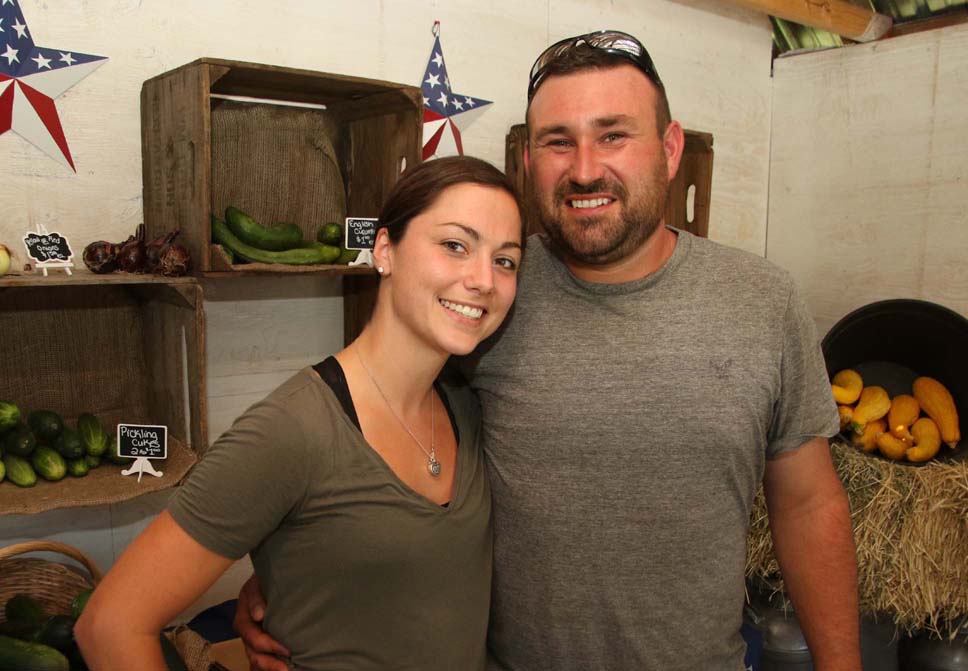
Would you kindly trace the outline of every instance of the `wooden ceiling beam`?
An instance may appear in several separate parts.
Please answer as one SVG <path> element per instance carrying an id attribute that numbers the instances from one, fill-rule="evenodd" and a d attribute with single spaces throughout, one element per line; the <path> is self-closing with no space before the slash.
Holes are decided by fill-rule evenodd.
<path id="1" fill-rule="evenodd" d="M 852 4 L 844 0 L 728 0 L 732 3 L 800 24 L 825 30 L 858 42 L 867 42 L 876 40 L 884 36 L 892 28 L 892 18 Z"/>

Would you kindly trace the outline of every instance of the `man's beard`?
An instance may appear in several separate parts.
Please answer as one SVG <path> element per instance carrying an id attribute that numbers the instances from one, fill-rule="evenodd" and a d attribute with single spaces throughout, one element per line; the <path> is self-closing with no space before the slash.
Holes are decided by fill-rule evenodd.
<path id="1" fill-rule="evenodd" d="M 604 265 L 624 259 L 642 247 L 658 228 L 665 214 L 669 187 L 666 165 L 664 161 L 656 165 L 652 175 L 641 180 L 637 187 L 637 196 L 631 201 L 628 191 L 623 184 L 602 178 L 593 183 L 582 185 L 565 182 L 556 188 L 550 203 L 535 194 L 543 227 L 553 245 L 567 258 L 588 265 Z M 559 214 L 565 206 L 565 195 L 576 196 L 603 192 L 611 194 L 622 207 L 621 213 L 607 216 L 571 217 L 567 220 Z"/>

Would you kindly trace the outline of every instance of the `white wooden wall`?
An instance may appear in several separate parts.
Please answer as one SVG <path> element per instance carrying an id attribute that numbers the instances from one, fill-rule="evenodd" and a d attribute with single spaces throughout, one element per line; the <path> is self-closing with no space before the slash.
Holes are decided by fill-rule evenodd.
<path id="1" fill-rule="evenodd" d="M 780 59 L 774 65 L 774 98 L 767 257 L 793 272 L 823 333 L 852 310 L 880 299 L 917 298 L 940 303 L 968 317 L 968 66 L 968 24 L 874 43 Z"/>
<path id="2" fill-rule="evenodd" d="M 710 237 L 762 254 L 765 250 L 771 99 L 769 23 L 765 17 L 712 0 L 449 0 L 291 0 L 275 3 L 235 0 L 94 0 L 66 2 L 20 1 L 36 44 L 109 57 L 107 63 L 55 101 L 78 172 L 72 173 L 11 132 L 0 136 L 0 204 L 0 241 L 10 245 L 38 223 L 67 234 L 78 248 L 95 239 L 123 240 L 142 219 L 139 90 L 145 79 L 205 55 L 419 84 L 433 42 L 432 21 L 442 21 L 441 44 L 455 91 L 493 100 L 495 104 L 464 134 L 464 150 L 503 167 L 505 134 L 510 126 L 523 120 L 527 74 L 534 58 L 551 41 L 597 28 L 617 28 L 636 34 L 647 44 L 666 84 L 675 116 L 688 128 L 712 132 L 716 140 Z M 337 281 L 314 278 L 205 281 L 211 440 L 216 438 L 241 411 L 299 368 L 338 350 L 342 341 L 342 305 Z M 58 538 L 83 550 L 106 570 L 132 538 L 164 507 L 164 492 L 124 504 L 0 518 L 0 546 L 31 538 Z M 244 563 L 188 613 L 235 594 Z"/>

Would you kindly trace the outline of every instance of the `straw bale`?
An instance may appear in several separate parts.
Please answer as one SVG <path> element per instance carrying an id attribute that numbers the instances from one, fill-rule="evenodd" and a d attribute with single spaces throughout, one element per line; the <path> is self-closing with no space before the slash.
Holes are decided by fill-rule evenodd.
<path id="1" fill-rule="evenodd" d="M 834 462 L 848 495 L 857 550 L 860 609 L 863 614 L 874 616 L 886 614 L 903 630 L 909 632 L 921 627 L 937 633 L 943 631 L 953 632 L 968 621 L 968 461 L 936 462 L 916 467 L 875 459 L 844 443 L 834 442 L 831 447 Z M 777 590 L 782 590 L 783 584 L 773 550 L 764 498 L 761 489 L 755 499 L 748 542 L 747 575 Z"/>

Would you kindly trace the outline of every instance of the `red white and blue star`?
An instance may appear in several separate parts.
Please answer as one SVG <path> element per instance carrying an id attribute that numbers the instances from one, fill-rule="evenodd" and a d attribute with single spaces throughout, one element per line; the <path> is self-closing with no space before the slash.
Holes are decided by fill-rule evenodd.
<path id="1" fill-rule="evenodd" d="M 423 126 L 423 160 L 463 154 L 461 134 L 484 110 L 492 102 L 453 92 L 444 61 L 439 36 L 439 24 L 435 24 L 434 29 L 435 39 L 433 49 L 425 71 L 421 85 L 424 103 Z"/>
<path id="2" fill-rule="evenodd" d="M 12 130 L 56 160 L 76 171 L 59 117 L 53 100 L 105 62 L 105 57 L 52 48 L 36 47 L 17 0 L 0 0 L 0 135 Z"/>

